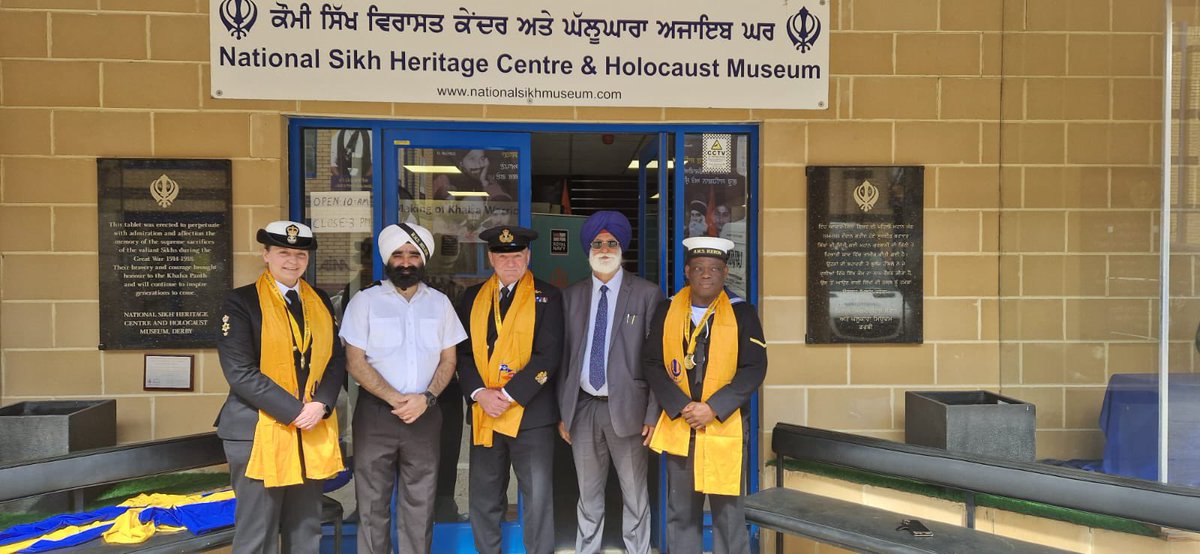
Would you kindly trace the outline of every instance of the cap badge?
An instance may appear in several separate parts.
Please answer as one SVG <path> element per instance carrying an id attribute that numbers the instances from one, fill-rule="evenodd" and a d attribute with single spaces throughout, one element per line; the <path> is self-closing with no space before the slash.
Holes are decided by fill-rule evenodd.
<path id="1" fill-rule="evenodd" d="M 299 232 L 299 228 L 295 225 L 289 225 L 286 229 L 286 241 L 290 244 L 296 244 Z"/>
<path id="2" fill-rule="evenodd" d="M 512 243 L 515 238 L 508 228 L 504 228 L 498 238 L 500 242 L 505 244 Z"/>

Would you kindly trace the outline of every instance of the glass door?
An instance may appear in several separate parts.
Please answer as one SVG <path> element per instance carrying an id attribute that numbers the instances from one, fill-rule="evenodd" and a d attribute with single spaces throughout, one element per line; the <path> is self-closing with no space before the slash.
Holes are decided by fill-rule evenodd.
<path id="1" fill-rule="evenodd" d="M 477 237 L 480 232 L 496 225 L 510 224 L 529 225 L 530 153 L 530 135 L 523 133 L 507 133 L 385 130 L 384 191 L 384 226 L 398 222 L 416 223 L 429 229 L 434 234 L 435 252 L 427 265 L 428 283 L 453 299 L 466 288 L 489 277 L 491 269 L 487 266 L 486 245 Z"/>
<path id="2" fill-rule="evenodd" d="M 666 266 L 665 249 L 661 246 L 667 243 L 667 226 L 660 223 L 666 220 L 668 189 L 668 155 L 669 133 L 659 133 L 644 145 L 638 153 L 639 212 L 638 237 L 638 267 L 642 277 L 653 282 L 657 282 L 664 291 L 669 291 L 668 274 L 661 269 Z"/>

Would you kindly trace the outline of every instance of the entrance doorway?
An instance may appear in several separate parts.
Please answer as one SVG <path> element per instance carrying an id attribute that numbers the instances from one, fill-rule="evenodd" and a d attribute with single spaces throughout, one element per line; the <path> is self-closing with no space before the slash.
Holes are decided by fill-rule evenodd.
<path id="1" fill-rule="evenodd" d="M 578 235 L 583 219 L 600 209 L 625 212 L 633 225 L 634 237 L 625 257 L 624 269 L 658 284 L 669 295 L 683 286 L 681 239 L 694 235 L 722 236 L 734 241 L 728 284 L 731 290 L 757 304 L 758 132 L 752 125 L 615 125 L 455 123 L 298 119 L 290 121 L 290 217 L 310 223 L 322 242 L 309 270 L 308 281 L 327 291 L 339 312 L 357 291 L 382 277 L 382 262 L 372 240 L 384 226 L 398 222 L 416 222 L 432 230 L 437 250 L 426 266 L 429 284 L 455 299 L 462 290 L 490 276 L 485 247 L 477 233 L 494 225 L 519 224 L 539 231 L 530 266 L 536 276 L 563 288 L 591 274 Z M 443 456 L 458 463 L 444 464 L 439 485 L 455 502 L 440 502 L 435 534 L 435 550 L 473 552 L 465 511 L 469 426 L 464 432 L 447 425 Z M 555 507 L 559 546 L 573 546 L 577 486 L 569 448 L 564 442 L 556 448 Z M 651 462 L 652 544 L 665 553 L 665 467 Z M 604 545 L 620 549 L 621 498 L 614 473 L 609 479 Z M 506 552 L 521 552 L 521 501 L 512 478 L 510 515 L 504 529 Z M 758 398 L 753 399 L 748 488 L 758 488 Z M 348 409 L 340 419 L 348 424 Z M 353 492 L 341 496 L 353 502 Z"/>

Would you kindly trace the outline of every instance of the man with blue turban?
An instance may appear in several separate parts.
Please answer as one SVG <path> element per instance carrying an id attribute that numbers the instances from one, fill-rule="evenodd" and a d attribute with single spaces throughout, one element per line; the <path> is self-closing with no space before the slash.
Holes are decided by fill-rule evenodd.
<path id="1" fill-rule="evenodd" d="M 563 290 L 566 373 L 557 383 L 561 421 L 558 426 L 561 437 L 571 445 L 581 494 L 577 509 L 578 528 L 576 553 L 599 553 L 604 526 L 606 481 L 610 464 L 616 468 L 623 500 L 622 535 L 626 552 L 649 553 L 650 519 L 647 479 L 649 441 L 660 409 L 641 376 L 640 353 L 653 311 L 664 296 L 657 285 L 621 269 L 622 254 L 629 246 L 633 231 L 627 216 L 615 211 L 599 211 L 588 218 L 582 226 L 581 241 L 593 272 L 590 277 Z"/>

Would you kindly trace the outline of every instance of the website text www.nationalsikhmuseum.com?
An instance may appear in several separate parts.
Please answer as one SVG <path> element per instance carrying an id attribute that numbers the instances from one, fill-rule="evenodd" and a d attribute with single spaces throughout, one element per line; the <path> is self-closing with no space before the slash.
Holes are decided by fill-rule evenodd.
<path id="1" fill-rule="evenodd" d="M 530 87 L 436 87 L 437 96 L 453 97 L 494 98 L 591 100 L 589 99 L 610 100 L 618 100 L 622 98 L 622 91 L 599 90 L 546 89 Z"/>

